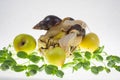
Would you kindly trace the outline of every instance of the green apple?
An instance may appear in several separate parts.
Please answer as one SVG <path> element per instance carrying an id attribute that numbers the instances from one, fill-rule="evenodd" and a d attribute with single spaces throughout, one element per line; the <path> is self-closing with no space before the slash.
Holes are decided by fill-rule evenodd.
<path id="1" fill-rule="evenodd" d="M 61 48 L 59 47 L 54 47 L 56 48 L 48 49 L 46 52 L 45 57 L 48 62 L 49 63 L 53 65 L 60 66 L 62 66 L 63 65 L 65 61 L 66 55 L 65 51 Z"/>
<path id="2" fill-rule="evenodd" d="M 91 33 L 86 34 L 81 43 L 80 44 L 80 48 L 83 49 L 87 50 L 88 51 L 92 52 L 98 48 L 100 43 L 99 38 L 97 35 L 97 34 L 91 32 Z"/>
<path id="3" fill-rule="evenodd" d="M 17 52 L 19 51 L 23 51 L 29 54 L 36 48 L 36 41 L 33 36 L 32 36 L 28 34 L 20 34 L 15 37 L 13 42 L 14 48 Z"/>

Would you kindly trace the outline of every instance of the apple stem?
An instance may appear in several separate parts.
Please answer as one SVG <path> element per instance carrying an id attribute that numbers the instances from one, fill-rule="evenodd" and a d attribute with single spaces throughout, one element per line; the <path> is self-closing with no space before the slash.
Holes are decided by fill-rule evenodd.
<path id="1" fill-rule="evenodd" d="M 23 42 L 19 45 L 23 46 L 25 43 L 25 41 L 21 41 Z"/>

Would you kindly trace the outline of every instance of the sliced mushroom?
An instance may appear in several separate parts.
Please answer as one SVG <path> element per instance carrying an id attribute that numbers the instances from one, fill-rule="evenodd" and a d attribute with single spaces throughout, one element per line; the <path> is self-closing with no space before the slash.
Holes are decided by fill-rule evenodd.
<path id="1" fill-rule="evenodd" d="M 70 49 L 71 43 L 74 42 L 75 36 L 76 38 L 76 33 L 72 33 L 70 34 L 69 34 L 59 40 L 59 44 L 61 48 L 63 48 L 66 52 L 67 56 L 69 56 L 70 52 L 71 54 Z"/>
<path id="2" fill-rule="evenodd" d="M 67 32 L 67 35 L 60 39 L 59 42 L 60 47 L 62 47 L 66 52 L 68 57 L 70 55 L 80 43 L 82 39 L 85 34 L 85 31 L 84 30 L 80 25 L 76 24 L 72 26 L 71 27 Z"/>

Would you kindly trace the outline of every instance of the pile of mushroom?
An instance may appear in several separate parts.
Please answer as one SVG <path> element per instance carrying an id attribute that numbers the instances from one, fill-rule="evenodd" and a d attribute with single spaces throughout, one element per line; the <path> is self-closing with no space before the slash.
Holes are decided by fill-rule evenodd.
<path id="1" fill-rule="evenodd" d="M 85 22 L 81 20 L 74 20 L 73 18 L 69 17 L 63 18 L 65 19 L 61 19 L 58 17 L 53 15 L 49 15 L 47 16 L 37 24 L 33 27 L 33 29 L 44 30 L 48 31 L 38 39 L 38 47 L 40 52 L 44 54 L 45 54 L 45 52 L 47 49 L 54 48 L 58 46 L 64 49 L 66 53 L 67 56 L 71 55 L 72 53 L 78 46 L 85 35 L 86 31 L 85 29 L 87 26 Z"/>

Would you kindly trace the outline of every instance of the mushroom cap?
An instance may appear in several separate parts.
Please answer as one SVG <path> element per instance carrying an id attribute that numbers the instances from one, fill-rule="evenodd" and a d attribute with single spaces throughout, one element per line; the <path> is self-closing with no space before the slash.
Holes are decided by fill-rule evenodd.
<path id="1" fill-rule="evenodd" d="M 85 29 L 80 26 L 79 24 L 76 24 L 72 26 L 71 27 L 67 32 L 67 34 L 72 33 L 77 33 L 77 36 L 83 36 L 84 38 L 85 34 Z"/>
<path id="2" fill-rule="evenodd" d="M 58 17 L 54 15 L 49 15 L 47 16 L 41 21 L 32 28 L 34 29 L 45 30 L 49 30 L 49 29 L 57 24 L 59 24 L 62 20 Z"/>

